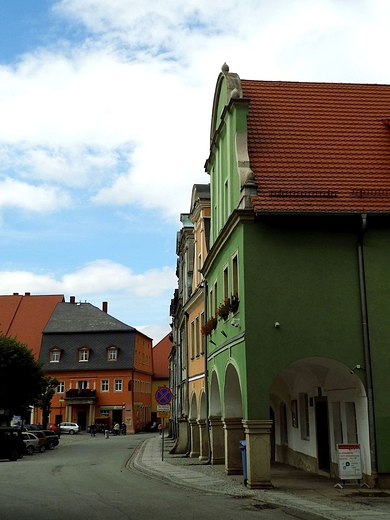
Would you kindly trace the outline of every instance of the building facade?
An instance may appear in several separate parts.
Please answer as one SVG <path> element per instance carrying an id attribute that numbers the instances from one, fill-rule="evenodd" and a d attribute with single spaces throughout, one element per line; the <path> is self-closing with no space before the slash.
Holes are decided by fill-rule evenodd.
<path id="1" fill-rule="evenodd" d="M 211 118 L 210 153 L 205 166 L 210 178 L 211 212 L 210 249 L 201 269 L 204 279 L 208 398 L 211 462 L 224 464 L 228 475 L 243 472 L 239 441 L 246 440 L 247 483 L 250 488 L 271 487 L 271 459 L 322 474 L 338 477 L 338 446 L 355 445 L 359 447 L 363 477 L 368 485 L 383 484 L 390 473 L 390 452 L 386 439 L 390 417 L 386 396 L 388 392 L 386 377 L 389 364 L 386 345 L 389 332 L 386 316 L 387 300 L 390 290 L 387 271 L 390 254 L 390 124 L 387 114 L 390 98 L 390 86 L 283 82 L 243 80 L 224 65 L 217 81 Z"/>
<path id="2" fill-rule="evenodd" d="M 59 385 L 52 401 L 51 422 L 57 423 L 61 420 L 77 422 L 83 430 L 93 423 L 107 425 L 110 429 L 115 422 L 124 423 L 128 433 L 134 433 L 143 429 L 150 420 L 153 365 L 152 356 L 152 340 L 135 329 L 110 316 L 103 302 L 103 311 L 88 303 L 76 303 L 73 296 L 69 302 L 61 302 L 55 308 L 43 332 L 39 359 L 42 363 L 46 374 L 58 379 Z"/>

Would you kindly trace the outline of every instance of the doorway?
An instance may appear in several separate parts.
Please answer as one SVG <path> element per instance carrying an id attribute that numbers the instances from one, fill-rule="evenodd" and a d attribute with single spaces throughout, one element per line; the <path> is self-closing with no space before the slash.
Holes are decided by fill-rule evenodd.
<path id="1" fill-rule="evenodd" d="M 80 430 L 86 430 L 87 422 L 87 412 L 83 410 L 82 410 L 78 412 L 77 418 L 77 422 L 80 428 Z"/>
<path id="2" fill-rule="evenodd" d="M 318 470 L 328 472 L 330 472 L 330 461 L 329 438 L 328 406 L 327 399 L 326 397 L 316 397 L 315 400 L 316 432 L 317 446 L 317 452 Z"/>

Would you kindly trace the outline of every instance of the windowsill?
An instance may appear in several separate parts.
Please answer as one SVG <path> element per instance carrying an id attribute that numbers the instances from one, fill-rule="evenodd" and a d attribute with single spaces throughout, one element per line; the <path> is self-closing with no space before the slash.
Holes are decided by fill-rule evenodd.
<path id="1" fill-rule="evenodd" d="M 87 362 L 90 360 L 79 360 L 79 362 Z"/>
<path id="2" fill-rule="evenodd" d="M 50 363 L 59 363 L 59 360 L 50 360 Z"/>

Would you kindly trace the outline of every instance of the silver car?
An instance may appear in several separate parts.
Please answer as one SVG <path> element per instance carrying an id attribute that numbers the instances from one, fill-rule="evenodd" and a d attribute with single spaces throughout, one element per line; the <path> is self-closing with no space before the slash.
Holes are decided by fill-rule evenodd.
<path id="1" fill-rule="evenodd" d="M 79 426 L 77 423 L 69 422 L 64 422 L 60 423 L 60 432 L 63 433 L 67 433 L 71 435 L 72 435 L 79 432 L 80 430 Z"/>
<path id="2" fill-rule="evenodd" d="M 33 455 L 35 451 L 40 451 L 39 440 L 37 436 L 32 433 L 28 432 L 22 432 L 22 437 L 23 441 L 26 446 L 26 451 L 28 455 Z"/>

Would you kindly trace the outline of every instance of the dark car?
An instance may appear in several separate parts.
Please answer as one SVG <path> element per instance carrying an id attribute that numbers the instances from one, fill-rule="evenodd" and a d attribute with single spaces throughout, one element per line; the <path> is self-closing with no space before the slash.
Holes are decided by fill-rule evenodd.
<path id="1" fill-rule="evenodd" d="M 42 430 L 30 430 L 39 440 L 39 452 L 43 453 L 44 452 L 46 451 L 46 447 L 48 442 L 47 438 L 45 434 Z"/>
<path id="2" fill-rule="evenodd" d="M 15 461 L 23 456 L 26 452 L 26 447 L 23 441 L 22 437 L 22 433 L 20 429 L 12 427 L 0 427 L 0 458 L 6 458 L 11 461 Z"/>
<path id="3" fill-rule="evenodd" d="M 57 446 L 59 445 L 59 440 L 58 436 L 55 431 L 51 430 L 42 430 L 46 437 L 47 441 L 46 445 L 46 449 L 52 450 Z"/>
<path id="4" fill-rule="evenodd" d="M 24 424 L 23 427 L 24 429 L 29 431 L 42 430 L 42 427 L 40 425 L 34 424 Z"/>

